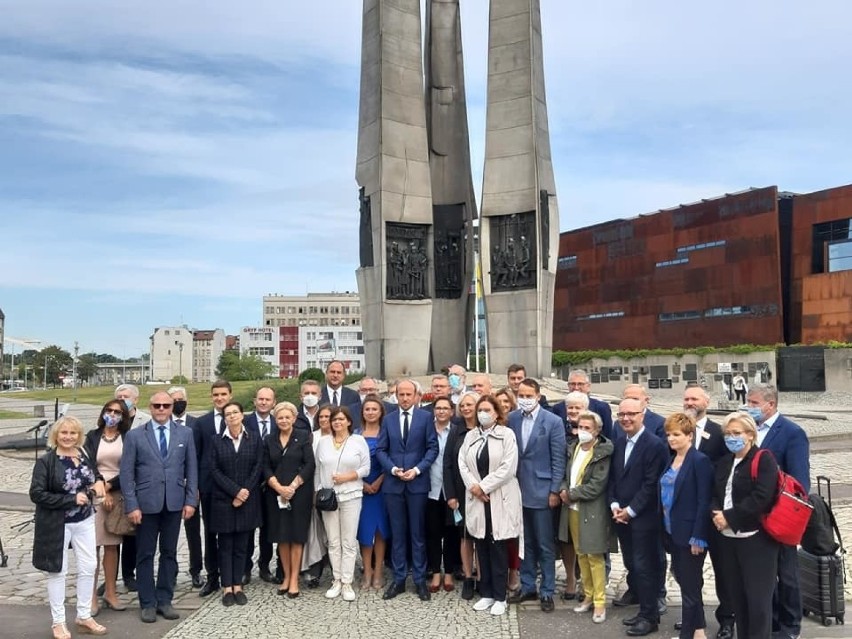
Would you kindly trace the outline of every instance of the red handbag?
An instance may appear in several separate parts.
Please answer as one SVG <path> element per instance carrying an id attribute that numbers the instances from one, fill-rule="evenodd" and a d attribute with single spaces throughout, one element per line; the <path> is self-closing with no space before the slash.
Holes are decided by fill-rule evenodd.
<path id="1" fill-rule="evenodd" d="M 799 481 L 779 469 L 777 481 L 777 494 L 776 499 L 769 513 L 763 516 L 762 521 L 763 528 L 773 539 L 785 545 L 796 546 L 800 543 L 814 508 L 808 500 L 808 495 Z M 756 481 L 760 456 L 767 451 L 763 449 L 758 449 L 752 461 L 750 472 L 752 481 Z"/>

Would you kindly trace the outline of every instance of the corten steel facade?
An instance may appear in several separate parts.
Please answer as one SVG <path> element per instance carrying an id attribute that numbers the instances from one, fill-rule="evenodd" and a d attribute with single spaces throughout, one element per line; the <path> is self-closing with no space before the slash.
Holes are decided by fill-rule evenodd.
<path id="1" fill-rule="evenodd" d="M 742 343 L 775 344 L 784 341 L 778 198 L 776 186 L 750 190 L 630 219 L 622 219 L 561 234 L 555 298 L 554 348 L 569 351 L 599 348 L 626 348 L 720 346 Z"/>
<path id="2" fill-rule="evenodd" d="M 852 342 L 852 184 L 804 195 L 790 195 L 781 199 L 782 229 L 785 224 L 791 229 L 789 271 L 790 290 L 789 297 L 788 338 L 790 342 L 809 344 L 832 341 Z"/>

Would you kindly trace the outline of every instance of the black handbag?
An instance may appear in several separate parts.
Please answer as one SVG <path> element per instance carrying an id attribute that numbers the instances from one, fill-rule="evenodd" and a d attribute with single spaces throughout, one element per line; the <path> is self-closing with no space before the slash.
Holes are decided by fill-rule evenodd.
<path id="1" fill-rule="evenodd" d="M 336 494 L 333 488 L 328 488 L 322 487 L 316 492 L 315 499 L 315 504 L 316 510 L 329 512 L 338 510 L 338 502 Z M 340 461 L 348 439 L 348 437 L 344 442 L 338 457 L 337 467 L 335 471 L 339 470 Z"/>

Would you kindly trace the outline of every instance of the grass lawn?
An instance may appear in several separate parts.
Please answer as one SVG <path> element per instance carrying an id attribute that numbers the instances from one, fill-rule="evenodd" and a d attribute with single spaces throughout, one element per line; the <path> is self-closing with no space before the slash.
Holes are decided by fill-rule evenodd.
<path id="1" fill-rule="evenodd" d="M 71 403 L 102 405 L 113 398 L 114 386 L 86 386 L 75 389 L 52 389 L 14 393 L 14 399 L 30 399 L 48 402 L 53 402 L 58 398 L 60 404 Z M 278 400 L 294 401 L 298 396 L 298 380 L 270 380 L 269 382 L 261 381 L 232 382 L 234 399 L 242 403 L 247 411 L 256 389 L 261 386 L 268 385 L 275 389 Z M 210 382 L 185 384 L 189 402 L 188 410 L 193 412 L 210 410 L 212 406 L 210 399 Z M 142 409 L 146 410 L 151 396 L 156 392 L 168 390 L 171 384 L 141 385 L 139 404 Z M 8 418 L 30 416 L 9 413 Z"/>
<path id="2" fill-rule="evenodd" d="M 33 416 L 28 413 L 23 413 L 12 411 L 0 410 L 0 420 L 5 419 L 15 419 L 30 418 Z"/>

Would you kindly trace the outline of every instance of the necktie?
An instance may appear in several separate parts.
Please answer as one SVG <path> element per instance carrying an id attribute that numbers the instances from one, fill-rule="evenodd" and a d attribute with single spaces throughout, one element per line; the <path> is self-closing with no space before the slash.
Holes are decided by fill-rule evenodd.
<path id="1" fill-rule="evenodd" d="M 218 433 L 220 437 L 224 434 L 225 426 L 224 420 L 222 414 L 217 412 L 216 416 L 218 420 Z"/>
<path id="2" fill-rule="evenodd" d="M 335 390 L 333 392 L 333 405 L 335 406 L 339 406 L 338 399 L 338 392 L 339 391 Z"/>
<path id="3" fill-rule="evenodd" d="M 161 425 L 158 427 L 159 433 L 159 446 L 161 455 L 164 460 L 167 457 L 168 449 L 166 441 L 165 432 L 165 426 Z"/>
<path id="4" fill-rule="evenodd" d="M 262 420 L 261 423 L 261 438 L 265 437 L 268 433 L 267 428 L 267 424 L 268 424 L 267 420 Z"/>
<path id="5" fill-rule="evenodd" d="M 403 414 L 404 418 L 403 423 L 403 429 L 402 433 L 403 443 L 407 443 L 407 439 L 409 434 L 409 415 L 408 411 L 404 411 Z"/>

